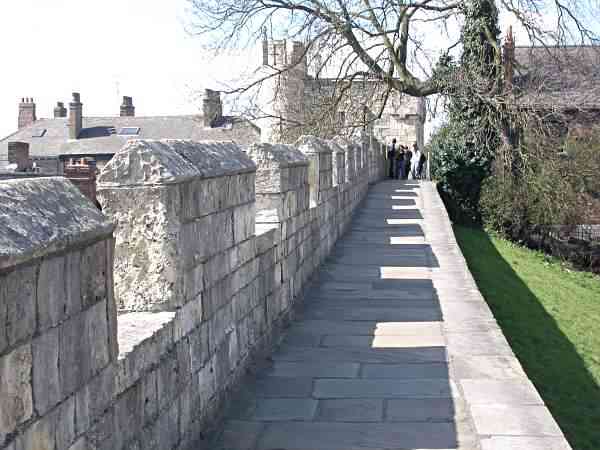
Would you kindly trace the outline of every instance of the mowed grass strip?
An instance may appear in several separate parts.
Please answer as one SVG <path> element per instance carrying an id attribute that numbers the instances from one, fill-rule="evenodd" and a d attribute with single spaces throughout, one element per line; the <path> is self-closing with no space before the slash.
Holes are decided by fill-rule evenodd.
<path id="1" fill-rule="evenodd" d="M 572 446 L 576 450 L 600 450 L 600 277 L 587 273 L 571 270 L 569 266 L 556 259 L 522 247 L 479 230 L 455 226 L 455 234 L 472 274 L 520 362 L 535 385 Z"/>

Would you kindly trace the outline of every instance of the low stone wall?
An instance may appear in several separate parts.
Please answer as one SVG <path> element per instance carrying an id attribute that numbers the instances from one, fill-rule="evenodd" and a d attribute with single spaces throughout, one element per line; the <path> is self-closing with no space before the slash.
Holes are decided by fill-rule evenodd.
<path id="1" fill-rule="evenodd" d="M 0 182 L 0 345 L 0 448 L 13 450 L 80 449 L 80 440 L 90 429 L 92 420 L 112 401 L 111 383 L 115 380 L 115 364 L 118 356 L 116 320 L 112 278 L 113 226 L 75 186 L 63 178 L 40 178 Z"/>
<path id="2" fill-rule="evenodd" d="M 0 183 L 0 196 L 15 199 L 13 204 L 0 207 L 0 216 L 10 217 L 8 228 L 0 223 L 0 318 L 3 322 L 0 335 L 0 449 L 20 450 L 149 449 L 163 450 L 208 448 L 207 436 L 217 424 L 228 400 L 254 361 L 271 352 L 317 266 L 322 263 L 345 228 L 368 188 L 369 166 L 354 168 L 352 177 L 333 183 L 332 146 L 328 142 L 304 136 L 296 146 L 262 144 L 252 147 L 245 153 L 232 143 L 195 143 L 184 141 L 132 141 L 116 155 L 99 176 L 98 196 L 109 222 L 74 186 L 61 179 L 22 180 Z M 346 174 L 346 156 L 357 149 L 351 141 L 344 147 L 336 147 L 336 166 Z"/>

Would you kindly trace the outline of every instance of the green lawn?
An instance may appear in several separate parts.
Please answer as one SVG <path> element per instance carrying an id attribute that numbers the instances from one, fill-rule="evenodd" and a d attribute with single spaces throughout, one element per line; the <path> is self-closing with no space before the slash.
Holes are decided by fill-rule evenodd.
<path id="1" fill-rule="evenodd" d="M 455 233 L 470 269 L 518 359 L 537 388 L 572 446 L 576 450 L 600 450 L 600 278 L 590 274 L 571 270 L 559 261 L 477 230 L 456 226 Z"/>

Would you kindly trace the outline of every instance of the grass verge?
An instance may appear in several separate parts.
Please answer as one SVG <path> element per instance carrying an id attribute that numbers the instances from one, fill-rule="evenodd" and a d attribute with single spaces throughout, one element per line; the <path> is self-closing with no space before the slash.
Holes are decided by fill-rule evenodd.
<path id="1" fill-rule="evenodd" d="M 479 230 L 456 226 L 455 234 L 470 269 L 481 291 L 516 355 L 575 450 L 600 450 L 600 278 L 588 273 L 574 271 L 558 260 L 519 246 Z"/>

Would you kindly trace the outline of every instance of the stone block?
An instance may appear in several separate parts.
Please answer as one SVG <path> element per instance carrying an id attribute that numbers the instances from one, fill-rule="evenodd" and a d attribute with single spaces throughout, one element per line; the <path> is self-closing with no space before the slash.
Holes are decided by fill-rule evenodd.
<path id="1" fill-rule="evenodd" d="M 144 397 L 142 393 L 142 383 L 137 383 L 119 396 L 114 405 L 115 417 L 121 434 L 120 439 L 124 442 L 131 440 L 142 427 L 142 423 L 144 407 Z"/>
<path id="2" fill-rule="evenodd" d="M 206 406 L 213 397 L 215 395 L 217 383 L 215 369 L 215 357 L 214 355 L 197 374 L 197 387 L 203 407 Z"/>
<path id="3" fill-rule="evenodd" d="M 81 255 L 81 270 L 80 274 L 81 294 L 81 299 L 83 308 L 88 307 L 107 298 L 107 286 L 106 282 L 107 260 L 107 241 L 104 240 L 83 249 Z"/>
<path id="4" fill-rule="evenodd" d="M 256 177 L 256 194 L 273 193 L 281 193 L 293 188 L 295 184 L 290 173 L 297 167 L 307 166 L 308 162 L 305 156 L 294 147 L 289 145 L 277 144 L 253 144 L 248 151 L 248 155 L 253 159 L 257 166 Z"/>
<path id="5" fill-rule="evenodd" d="M 189 339 L 186 336 L 177 341 L 175 348 L 176 353 L 178 362 L 177 365 L 177 376 L 178 382 L 182 385 L 187 384 L 190 380 L 192 374 L 191 359 L 191 347 Z"/>
<path id="6" fill-rule="evenodd" d="M 103 370 L 81 389 L 75 394 L 75 401 L 77 414 L 76 427 L 76 434 L 80 434 L 88 429 L 94 421 L 101 417 L 104 412 L 112 403 L 116 395 L 117 370 L 113 363 Z"/>
<path id="7" fill-rule="evenodd" d="M 58 450 L 55 445 L 56 429 L 55 417 L 52 415 L 47 415 L 34 422 L 21 434 L 16 438 L 16 450 Z"/>
<path id="8" fill-rule="evenodd" d="M 146 425 L 154 421 L 158 414 L 158 387 L 157 385 L 158 373 L 157 369 L 147 373 L 146 373 L 141 382 L 141 393 L 143 401 L 143 412 L 142 423 Z"/>
<path id="9" fill-rule="evenodd" d="M 174 339 L 177 341 L 188 335 L 193 329 L 199 326 L 203 318 L 203 311 L 201 298 L 196 299 L 188 302 L 176 311 L 174 322 Z"/>
<path id="10" fill-rule="evenodd" d="M 193 374 L 199 371 L 207 363 L 209 356 L 209 322 L 203 322 L 199 327 L 195 329 L 188 335 L 190 344 L 190 348 L 191 370 Z"/>
<path id="11" fill-rule="evenodd" d="M 3 320 L 0 324 L 0 353 L 2 353 L 6 347 L 14 345 L 19 342 L 28 338 L 34 334 L 36 330 L 36 266 L 20 266 L 15 270 L 6 274 L 0 275 L 0 316 Z"/>
<path id="12" fill-rule="evenodd" d="M 86 327 L 85 319 L 80 315 L 67 320 L 59 329 L 59 357 L 60 363 L 61 397 L 65 397 L 76 391 L 87 379 L 91 371 L 90 348 L 89 336 Z"/>
<path id="13" fill-rule="evenodd" d="M 497 405 L 471 405 L 471 411 L 476 430 L 479 435 L 496 435 L 531 436 L 562 437 L 562 432 L 545 406 Z"/>
<path id="14" fill-rule="evenodd" d="M 49 330 L 32 342 L 33 364 L 33 391 L 35 402 L 34 406 L 36 411 L 39 415 L 43 415 L 50 409 L 62 400 L 59 372 L 59 335 L 57 327 Z"/>
<path id="15" fill-rule="evenodd" d="M 4 356 L 0 357 L 0 405 L 2 405 L 2 414 L 0 414 L 0 444 L 4 442 L 7 436 L 15 431 L 16 427 L 31 418 L 34 412 L 33 405 L 31 372 L 32 368 L 32 353 L 30 345 L 22 345 Z"/>
<path id="16" fill-rule="evenodd" d="M 237 244 L 247 240 L 254 235 L 255 229 L 255 203 L 249 203 L 247 204 L 238 206 L 233 209 L 233 243 Z"/>
<path id="17" fill-rule="evenodd" d="M 75 439 L 76 433 L 75 427 L 76 419 L 75 415 L 76 407 L 75 396 L 70 396 L 53 411 L 51 420 L 55 428 L 56 449 L 68 449 Z"/>
<path id="18" fill-rule="evenodd" d="M 162 415 L 177 396 L 178 384 L 178 365 L 177 354 L 174 352 L 169 352 L 160 362 L 157 372 L 157 391 L 159 411 Z"/>
<path id="19" fill-rule="evenodd" d="M 40 331 L 56 326 L 60 321 L 64 319 L 66 310 L 65 271 L 66 260 L 64 256 L 59 256 L 47 259 L 43 259 L 40 265 L 37 286 L 38 324 Z"/>

